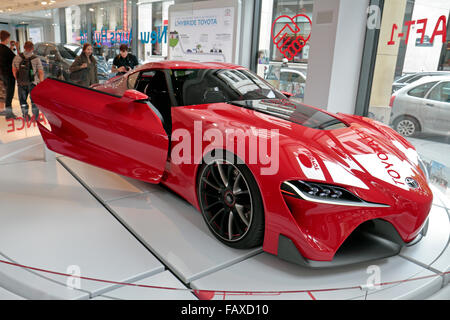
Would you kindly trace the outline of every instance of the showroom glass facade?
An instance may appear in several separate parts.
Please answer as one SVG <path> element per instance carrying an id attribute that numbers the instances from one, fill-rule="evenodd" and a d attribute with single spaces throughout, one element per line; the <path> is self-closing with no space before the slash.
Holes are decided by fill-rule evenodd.
<path id="1" fill-rule="evenodd" d="M 449 183 L 450 179 L 450 76 L 450 54 L 449 50 L 450 30 L 448 22 L 450 9 L 450 2 L 446 0 L 400 0 L 398 1 L 384 1 L 384 5 L 377 48 L 368 109 L 366 115 L 387 124 L 405 136 L 417 149 L 428 167 L 431 182 L 450 197 Z"/>
<path id="2" fill-rule="evenodd" d="M 259 37 L 258 66 L 257 71 L 259 75 L 263 77 L 280 90 L 292 93 L 296 99 L 303 100 L 307 74 L 307 70 L 309 51 L 309 42 L 307 41 L 296 47 L 292 44 L 298 36 L 308 41 L 311 30 L 311 24 L 314 0 L 262 0 L 261 7 L 261 19 Z M 276 42 L 281 36 L 286 31 L 288 41 Z M 295 32 L 298 26 L 300 32 Z M 289 52 L 290 45 L 292 49 Z"/>
<path id="3" fill-rule="evenodd" d="M 96 48 L 96 53 L 102 55 L 106 60 L 110 60 L 117 55 L 120 44 L 127 44 L 141 62 L 160 60 L 167 57 L 167 47 L 165 42 L 157 42 L 153 44 L 145 41 L 146 34 L 154 31 L 163 33 L 168 19 L 168 9 L 175 1 L 131 0 L 110 0 L 102 2 L 95 2 L 69 6 L 64 8 L 58 8 L 7 15 L 0 13 L 0 21 L 5 20 L 9 22 L 10 30 L 15 38 L 23 44 L 28 38 L 35 42 L 49 42 L 59 44 L 70 44 L 73 50 L 75 45 L 80 46 L 87 42 L 94 44 Z"/>

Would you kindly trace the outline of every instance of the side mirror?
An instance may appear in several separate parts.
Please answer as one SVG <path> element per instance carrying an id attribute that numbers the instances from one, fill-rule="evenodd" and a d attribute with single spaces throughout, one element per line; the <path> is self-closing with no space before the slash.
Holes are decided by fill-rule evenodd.
<path id="1" fill-rule="evenodd" d="M 287 98 L 291 98 L 293 95 L 294 94 L 285 91 L 281 91 Z"/>
<path id="2" fill-rule="evenodd" d="M 123 97 L 126 98 L 133 100 L 147 100 L 148 98 L 148 96 L 147 95 L 143 93 L 133 89 L 129 89 L 124 92 Z"/>

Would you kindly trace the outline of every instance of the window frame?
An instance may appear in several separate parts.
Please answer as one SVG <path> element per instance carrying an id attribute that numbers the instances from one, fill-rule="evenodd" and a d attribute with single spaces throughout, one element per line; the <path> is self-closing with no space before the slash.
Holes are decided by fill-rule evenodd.
<path id="1" fill-rule="evenodd" d="M 440 80 L 442 81 L 438 81 L 434 86 L 429 89 L 424 98 L 425 99 L 439 103 L 445 103 L 450 104 L 450 102 L 441 101 L 441 100 L 430 99 L 431 92 L 440 85 L 445 83 L 449 83 L 450 85 L 450 80 Z"/>
<path id="2" fill-rule="evenodd" d="M 409 89 L 406 93 L 407 96 L 422 99 L 428 99 L 425 97 L 427 97 L 430 91 L 431 90 L 440 82 L 438 81 L 432 81 L 430 82 L 425 82 L 418 85 L 413 88 Z M 418 88 L 419 87 L 434 82 L 434 84 L 427 90 L 426 91 L 422 97 L 417 96 L 413 95 L 410 94 L 411 91 Z"/>

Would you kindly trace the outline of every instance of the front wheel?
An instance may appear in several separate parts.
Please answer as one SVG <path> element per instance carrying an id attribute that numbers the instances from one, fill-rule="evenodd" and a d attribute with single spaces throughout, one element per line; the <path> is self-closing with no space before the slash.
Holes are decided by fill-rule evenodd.
<path id="1" fill-rule="evenodd" d="M 248 167 L 243 164 L 238 164 L 229 162 L 223 159 L 215 159 L 208 163 L 203 164 L 200 170 L 198 181 L 198 197 L 202 214 L 207 225 L 216 238 L 227 245 L 234 248 L 251 248 L 262 244 L 264 233 L 264 213 L 262 201 L 258 186 L 253 176 Z"/>
<path id="2" fill-rule="evenodd" d="M 420 131 L 420 126 L 417 120 L 411 117 L 405 116 L 401 116 L 396 119 L 393 124 L 395 130 L 403 136 L 408 137 L 409 137 L 415 134 L 419 131 Z"/>

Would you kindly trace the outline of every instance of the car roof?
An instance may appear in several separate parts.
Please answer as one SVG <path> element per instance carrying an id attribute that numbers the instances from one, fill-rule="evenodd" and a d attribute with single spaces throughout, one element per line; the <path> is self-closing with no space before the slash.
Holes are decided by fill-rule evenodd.
<path id="1" fill-rule="evenodd" d="M 422 84 L 431 82 L 450 81 L 450 74 L 446 75 L 434 76 L 426 76 L 420 79 L 405 86 L 396 92 L 401 93 L 407 91 L 411 90 L 410 89 Z"/>
<path id="2" fill-rule="evenodd" d="M 245 69 L 244 67 L 228 63 L 216 62 L 197 62 L 183 61 L 163 60 L 165 61 L 152 62 L 144 64 L 137 68 L 137 70 L 154 69 L 234 69 L 236 70 L 241 69 Z"/>

